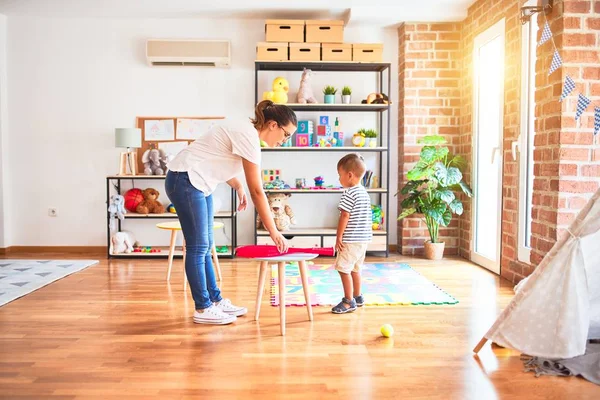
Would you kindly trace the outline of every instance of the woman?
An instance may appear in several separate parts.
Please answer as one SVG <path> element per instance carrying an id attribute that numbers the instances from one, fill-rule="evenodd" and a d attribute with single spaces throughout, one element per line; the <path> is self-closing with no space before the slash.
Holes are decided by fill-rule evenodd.
<path id="1" fill-rule="evenodd" d="M 247 199 L 242 183 L 235 177 L 244 172 L 251 198 L 271 238 L 281 252 L 287 251 L 288 242 L 275 227 L 263 189 L 260 165 L 261 157 L 261 140 L 271 147 L 279 146 L 289 140 L 297 125 L 297 117 L 289 107 L 266 100 L 259 103 L 255 110 L 255 117 L 248 122 L 227 123 L 213 127 L 176 156 L 169 164 L 165 184 L 167 195 L 177 211 L 186 243 L 187 254 L 185 268 L 195 305 L 194 322 L 205 324 L 228 324 L 247 313 L 247 309 L 233 305 L 228 299 L 223 299 L 216 282 L 210 253 L 213 243 L 213 205 L 212 194 L 218 184 L 225 182 L 236 190 L 239 203 L 238 212 L 247 208 Z"/>

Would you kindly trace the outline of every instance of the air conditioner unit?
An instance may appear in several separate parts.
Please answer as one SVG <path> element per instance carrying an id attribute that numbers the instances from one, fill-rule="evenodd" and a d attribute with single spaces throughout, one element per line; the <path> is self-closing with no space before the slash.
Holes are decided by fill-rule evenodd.
<path id="1" fill-rule="evenodd" d="M 230 49 L 230 42 L 221 40 L 179 40 L 157 39 L 148 39 L 146 45 L 146 55 L 148 64 L 152 66 L 198 66 L 221 67 L 229 67 L 231 58 Z"/>

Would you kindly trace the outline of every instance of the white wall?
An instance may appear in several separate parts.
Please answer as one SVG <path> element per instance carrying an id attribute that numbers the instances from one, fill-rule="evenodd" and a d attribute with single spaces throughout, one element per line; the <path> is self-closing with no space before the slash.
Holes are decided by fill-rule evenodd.
<path id="1" fill-rule="evenodd" d="M 253 115 L 255 44 L 264 38 L 263 20 L 142 19 L 50 19 L 27 17 L 9 17 L 8 22 L 8 59 L 10 140 L 3 150 L 12 154 L 7 164 L 11 179 L 5 183 L 5 196 L 10 203 L 13 229 L 9 241 L 11 245 L 102 245 L 106 243 L 105 210 L 105 175 L 117 173 L 119 149 L 114 148 L 114 127 L 134 126 L 136 116 L 173 115 L 223 115 L 229 118 L 246 118 Z M 228 39 L 232 41 L 232 69 L 165 68 L 147 67 L 144 57 L 144 40 L 152 38 L 202 38 Z M 348 28 L 345 41 L 385 41 L 385 60 L 393 63 L 391 97 L 397 95 L 397 35 L 395 30 Z M 325 83 L 355 87 L 355 100 L 375 90 L 374 81 L 363 81 L 364 75 L 342 75 L 315 77 L 314 89 L 318 94 Z M 126 226 L 135 230 L 144 244 L 153 245 L 167 242 L 166 237 L 156 233 L 151 222 L 127 222 Z M 331 183 L 335 178 L 336 153 L 330 153 L 331 159 L 309 158 L 301 162 L 311 165 Z M 250 243 L 252 238 L 253 210 L 248 210 L 238 222 L 239 244 Z M 315 200 L 304 197 L 293 205 L 302 218 Z M 285 161 L 282 155 L 266 154 L 264 167 L 277 166 Z M 391 115 L 393 137 L 391 149 L 397 149 L 397 112 L 395 108 Z M 349 130 L 372 122 L 346 118 L 340 114 Z M 272 77 L 262 78 L 259 91 L 268 90 Z M 47 217 L 47 207 L 58 207 L 58 218 Z M 390 181 L 394 193 L 398 168 L 393 166 Z M 298 175 L 291 167 L 284 177 L 292 181 Z M 298 85 L 298 76 L 288 74 L 292 89 Z M 229 192 L 222 187 L 219 194 L 227 205 Z M 323 221 L 331 225 L 334 213 L 323 211 L 329 221 Z M 390 217 L 395 219 L 396 206 L 392 203 Z M 395 224 L 391 223 L 394 231 L 390 242 L 395 243 Z M 161 181 L 156 188 L 164 192 Z"/>
<path id="2" fill-rule="evenodd" d="M 6 16 L 0 14 L 0 248 L 4 248 L 8 246 L 7 241 L 7 235 L 9 219 L 7 211 L 7 201 L 5 201 L 6 193 L 5 187 L 7 182 L 6 175 L 8 174 L 7 165 L 8 151 L 6 151 L 7 147 L 8 123 L 7 92 L 6 48 L 7 38 L 7 20 Z"/>

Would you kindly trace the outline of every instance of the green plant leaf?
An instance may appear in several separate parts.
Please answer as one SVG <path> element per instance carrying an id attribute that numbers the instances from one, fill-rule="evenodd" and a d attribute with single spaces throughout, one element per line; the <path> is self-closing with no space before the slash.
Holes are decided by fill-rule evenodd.
<path id="1" fill-rule="evenodd" d="M 443 201 L 447 204 L 450 204 L 455 198 L 455 196 L 451 189 L 442 189 L 436 191 L 438 198 Z"/>
<path id="2" fill-rule="evenodd" d="M 447 210 L 443 213 L 442 217 L 442 221 L 441 219 L 440 225 L 446 227 L 450 224 L 452 217 L 452 212 L 451 214 L 450 210 Z"/>
<path id="3" fill-rule="evenodd" d="M 416 211 L 416 209 L 414 208 L 406 208 L 408 209 L 404 209 L 402 213 L 399 215 L 397 219 L 399 220 L 406 217 L 411 215 L 415 213 Z"/>
<path id="4" fill-rule="evenodd" d="M 457 199 L 454 199 L 449 205 L 450 210 L 454 213 L 458 215 L 462 215 L 464 210 L 463 209 L 463 205 L 461 201 Z"/>
<path id="5" fill-rule="evenodd" d="M 419 194 L 413 194 L 402 200 L 401 205 L 402 209 L 411 208 L 418 208 L 420 205 L 419 198 Z"/>
<path id="6" fill-rule="evenodd" d="M 462 178 L 462 174 L 458 168 L 454 167 L 449 167 L 447 170 L 447 180 L 444 186 L 449 186 L 453 185 L 458 184 L 461 182 Z"/>
<path id="7" fill-rule="evenodd" d="M 435 158 L 436 156 L 436 160 L 440 161 L 444 159 L 449 153 L 449 149 L 446 147 L 439 147 L 441 148 L 437 148 Z"/>
<path id="8" fill-rule="evenodd" d="M 439 135 L 430 135 L 422 138 L 418 140 L 418 144 L 422 144 L 430 146 L 434 146 L 441 145 L 446 143 L 446 139 L 443 137 Z"/>
<path id="9" fill-rule="evenodd" d="M 448 186 L 447 184 L 448 174 L 448 170 L 444 164 L 440 162 L 437 162 L 434 166 L 435 170 L 434 175 L 436 179 L 437 179 L 442 186 Z"/>
<path id="10" fill-rule="evenodd" d="M 472 192 L 471 188 L 464 182 L 462 181 L 458 183 L 461 188 L 465 194 L 469 197 L 472 197 Z"/>
<path id="11" fill-rule="evenodd" d="M 401 190 L 400 193 L 404 195 L 406 195 L 415 190 L 425 181 L 423 180 L 409 180 Z"/>
<path id="12" fill-rule="evenodd" d="M 446 209 L 446 204 L 442 202 L 434 202 L 436 203 L 431 203 L 429 207 L 423 210 L 425 214 L 429 216 L 439 224 L 441 224 L 443 219 L 443 214 L 445 213 Z"/>
<path id="13" fill-rule="evenodd" d="M 460 169 L 462 169 L 466 168 L 467 164 L 467 160 L 460 156 L 454 156 L 450 161 L 448 164 L 448 166 L 454 166 Z"/>
<path id="14" fill-rule="evenodd" d="M 437 151 L 435 147 L 431 146 L 425 146 L 421 149 L 420 156 L 420 161 L 422 161 L 428 164 L 430 164 L 437 160 Z"/>

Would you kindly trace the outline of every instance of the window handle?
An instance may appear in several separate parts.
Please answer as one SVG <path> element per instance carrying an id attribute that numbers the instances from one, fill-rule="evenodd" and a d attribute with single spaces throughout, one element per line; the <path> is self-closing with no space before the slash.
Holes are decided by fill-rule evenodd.
<path id="1" fill-rule="evenodd" d="M 516 141 L 513 141 L 511 145 L 513 160 L 515 160 L 516 162 L 517 158 L 516 154 L 517 146 L 519 149 L 519 154 L 521 151 L 521 147 L 520 149 L 521 143 L 521 136 L 520 134 Z"/>

